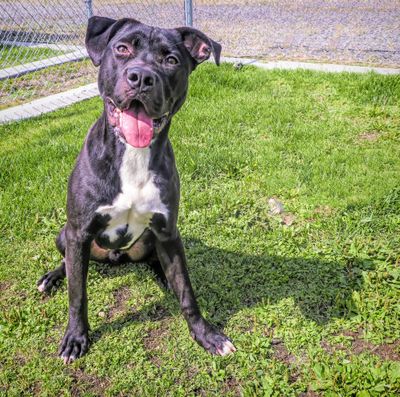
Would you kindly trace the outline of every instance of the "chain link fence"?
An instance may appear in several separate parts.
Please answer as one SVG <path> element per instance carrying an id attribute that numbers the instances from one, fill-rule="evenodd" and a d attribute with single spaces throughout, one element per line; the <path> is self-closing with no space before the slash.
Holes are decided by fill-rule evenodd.
<path id="1" fill-rule="evenodd" d="M 72 89 L 95 81 L 96 71 L 87 57 L 84 42 L 87 20 L 90 15 L 100 15 L 116 18 L 129 16 L 150 24 L 156 24 L 167 27 L 184 25 L 184 7 L 181 0 L 165 0 L 158 4 L 149 0 L 137 1 L 73 0 L 48 0 L 42 1 L 32 0 L 26 1 L 0 1 L 1 16 L 0 21 L 0 109 L 28 102 L 34 99 Z"/>
<path id="2" fill-rule="evenodd" d="M 400 66 L 400 2 L 396 0 L 305 0 L 301 1 L 277 0 L 192 0 L 168 0 L 154 2 L 147 0 L 52 0 L 0 1 L 0 110 L 46 96 L 79 87 L 95 81 L 96 71 L 88 59 L 84 46 L 84 39 L 87 19 L 91 14 L 117 18 L 132 17 L 146 23 L 164 27 L 180 26 L 190 24 L 210 35 L 213 39 L 222 43 L 224 56 L 252 58 L 265 61 L 278 60 L 308 61 L 396 67 Z"/>

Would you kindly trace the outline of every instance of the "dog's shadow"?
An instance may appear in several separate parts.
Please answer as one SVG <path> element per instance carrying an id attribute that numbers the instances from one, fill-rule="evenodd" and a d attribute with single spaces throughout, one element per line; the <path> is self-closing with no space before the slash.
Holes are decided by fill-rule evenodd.
<path id="1" fill-rule="evenodd" d="M 251 255 L 208 246 L 196 239 L 184 239 L 190 277 L 201 308 L 208 313 L 208 320 L 221 327 L 236 313 L 245 308 L 273 305 L 286 298 L 291 298 L 306 318 L 322 324 L 335 317 L 348 317 L 354 315 L 355 307 L 352 298 L 352 292 L 362 288 L 362 272 L 373 268 L 372 261 L 362 261 L 348 258 L 340 261 L 326 260 L 318 258 L 291 257 L 263 255 Z M 141 308 L 140 312 L 131 312 L 103 324 L 93 332 L 93 339 L 98 340 L 104 332 L 120 329 L 132 322 L 141 321 L 160 320 L 171 315 L 171 309 L 165 298 Z M 95 269 L 107 277 L 111 277 L 137 271 L 139 264 L 128 264 L 118 268 L 103 264 L 95 264 Z M 177 300 L 173 310 L 174 314 L 179 313 L 179 306 Z"/>

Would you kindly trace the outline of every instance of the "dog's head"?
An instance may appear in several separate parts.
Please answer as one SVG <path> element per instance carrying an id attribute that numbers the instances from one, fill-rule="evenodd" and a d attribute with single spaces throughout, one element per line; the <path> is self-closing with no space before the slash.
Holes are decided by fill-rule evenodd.
<path id="1" fill-rule="evenodd" d="M 95 66 L 100 66 L 99 75 L 99 89 L 104 102 L 108 122 L 121 139 L 135 147 L 147 147 L 166 125 L 172 116 L 179 110 L 185 99 L 188 86 L 188 77 L 198 64 L 208 59 L 212 53 L 217 64 L 219 64 L 221 46 L 196 29 L 185 27 L 173 29 L 162 29 L 143 24 L 133 19 L 122 19 L 118 20 L 95 16 L 89 19 L 86 37 L 86 48 Z"/>

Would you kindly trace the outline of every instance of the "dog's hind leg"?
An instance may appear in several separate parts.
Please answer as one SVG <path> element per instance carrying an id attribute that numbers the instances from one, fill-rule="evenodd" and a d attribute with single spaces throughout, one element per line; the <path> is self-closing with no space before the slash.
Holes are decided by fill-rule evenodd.
<path id="1" fill-rule="evenodd" d="M 53 270 L 47 273 L 40 278 L 37 283 L 38 290 L 43 293 L 49 293 L 53 288 L 58 286 L 59 282 L 63 280 L 66 276 L 65 266 L 64 259 L 63 259 L 60 266 Z M 61 230 L 56 240 L 56 244 L 57 248 L 62 255 L 65 256 L 65 225 Z"/>
<path id="2" fill-rule="evenodd" d="M 155 236 L 150 230 L 146 230 L 143 234 L 139 240 L 131 247 L 127 250 L 123 252 L 123 256 L 120 258 L 126 262 L 138 262 L 143 261 L 147 263 L 147 264 L 154 273 L 157 279 L 165 288 L 169 288 L 168 283 L 160 262 L 158 258 L 157 253 L 155 247 Z"/>
<path id="3" fill-rule="evenodd" d="M 159 259 L 158 258 L 156 250 L 154 250 L 154 251 L 146 260 L 147 264 L 154 273 L 156 277 L 157 281 L 159 281 L 164 288 L 169 289 L 170 289 L 170 287 Z"/>
<path id="4" fill-rule="evenodd" d="M 91 244 L 90 253 L 90 260 L 91 260 L 102 263 L 109 263 L 110 261 L 110 254 L 111 250 L 106 249 L 102 248 L 93 240 Z"/>
<path id="5" fill-rule="evenodd" d="M 38 280 L 37 285 L 39 291 L 43 293 L 50 293 L 53 287 L 57 287 L 59 284 L 59 282 L 63 280 L 66 276 L 64 259 L 63 259 L 60 266 L 55 269 L 54 270 L 47 273 Z"/>
<path id="6" fill-rule="evenodd" d="M 64 225 L 56 239 L 56 247 L 63 257 L 65 257 L 66 244 L 65 229 L 66 226 Z"/>

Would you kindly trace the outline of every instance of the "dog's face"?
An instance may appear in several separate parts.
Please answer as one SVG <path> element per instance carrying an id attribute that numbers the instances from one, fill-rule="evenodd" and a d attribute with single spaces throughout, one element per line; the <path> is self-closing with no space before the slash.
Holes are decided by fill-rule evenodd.
<path id="1" fill-rule="evenodd" d="M 135 147 L 147 147 L 168 122 L 171 117 L 179 110 L 185 99 L 188 86 L 188 77 L 198 64 L 206 60 L 213 53 L 216 63 L 219 64 L 221 46 L 202 33 L 192 28 L 162 29 L 143 24 L 133 19 L 116 20 L 100 17 L 93 17 L 89 20 L 86 38 L 86 47 L 94 64 L 99 67 L 99 89 L 104 102 L 108 122 L 121 139 Z"/>

